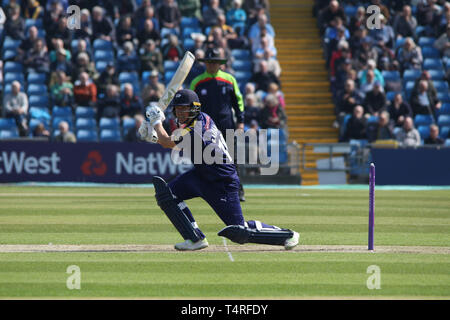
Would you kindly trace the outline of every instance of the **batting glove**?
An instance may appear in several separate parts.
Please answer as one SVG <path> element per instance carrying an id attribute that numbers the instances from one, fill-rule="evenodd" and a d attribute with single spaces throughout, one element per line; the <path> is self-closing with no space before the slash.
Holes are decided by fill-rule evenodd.
<path id="1" fill-rule="evenodd" d="M 163 111 L 157 106 L 151 106 L 146 112 L 146 116 L 149 120 L 151 127 L 153 127 L 158 124 L 163 122 L 165 120 L 165 116 Z"/>
<path id="2" fill-rule="evenodd" d="M 138 130 L 139 133 L 141 137 L 141 139 L 151 143 L 157 143 L 158 139 L 157 133 L 156 132 L 153 127 L 151 127 L 149 122 L 145 121 L 146 122 L 143 122 Z"/>

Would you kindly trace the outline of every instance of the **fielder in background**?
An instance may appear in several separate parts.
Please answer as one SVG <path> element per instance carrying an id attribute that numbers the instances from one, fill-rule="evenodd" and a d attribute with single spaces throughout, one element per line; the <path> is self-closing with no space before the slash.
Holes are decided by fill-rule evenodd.
<path id="1" fill-rule="evenodd" d="M 299 233 L 288 229 L 283 229 L 256 221 L 245 221 L 243 216 L 239 198 L 239 178 L 223 137 L 210 116 L 200 111 L 201 103 L 196 93 L 190 90 L 185 89 L 177 91 L 171 104 L 178 125 L 181 130 L 177 130 L 170 137 L 161 125 L 165 118 L 161 109 L 157 106 L 150 107 L 146 114 L 149 121 L 144 123 L 139 130 L 143 139 L 150 142 L 156 142 L 166 148 L 173 148 L 182 149 L 183 155 L 189 154 L 194 167 L 190 170 L 178 176 L 168 184 L 161 177 L 153 176 L 153 182 L 155 189 L 155 195 L 158 204 L 181 235 L 185 241 L 175 245 L 176 250 L 198 250 L 207 247 L 208 243 L 204 234 L 200 229 L 187 205 L 184 201 L 197 197 L 203 198 L 211 207 L 226 225 L 218 234 L 240 244 L 249 243 L 254 243 L 284 246 L 286 250 L 294 248 L 299 242 Z M 200 152 L 204 154 L 206 148 L 214 153 L 216 159 L 221 159 L 212 163 L 204 161 L 203 155 L 200 162 L 194 152 Z M 201 149 L 196 146 L 201 145 Z"/>
<path id="2" fill-rule="evenodd" d="M 204 59 L 197 60 L 205 63 L 206 68 L 205 72 L 194 78 L 190 85 L 190 89 L 196 92 L 202 105 L 202 111 L 209 115 L 213 119 L 216 124 L 217 128 L 221 131 L 223 136 L 226 136 L 226 129 L 237 129 L 244 130 L 244 107 L 243 98 L 238 86 L 236 79 L 232 75 L 221 70 L 221 65 L 225 64 L 227 60 L 221 57 L 219 49 L 209 49 L 206 51 Z M 240 201 L 245 201 L 243 185 L 239 185 L 239 195 Z M 233 115 L 233 109 L 236 120 L 236 124 Z"/>

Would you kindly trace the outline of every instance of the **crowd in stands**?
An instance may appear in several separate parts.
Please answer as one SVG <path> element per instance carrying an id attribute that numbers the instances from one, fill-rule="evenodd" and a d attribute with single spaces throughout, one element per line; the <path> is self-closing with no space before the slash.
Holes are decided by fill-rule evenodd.
<path id="1" fill-rule="evenodd" d="M 279 78 L 281 71 L 274 42 L 275 32 L 270 22 L 268 0 L 4 0 L 0 9 L 0 36 L 1 42 L 0 83 L 3 105 L 0 115 L 0 138 L 31 137 L 44 137 L 56 141 L 137 141 L 136 133 L 148 105 L 161 97 L 185 52 L 189 50 L 198 58 L 203 58 L 207 48 L 218 48 L 228 61 L 223 70 L 235 75 L 245 101 L 245 128 L 285 128 L 284 99 Z M 205 70 L 204 64 L 197 60 L 185 83 L 186 88 L 192 79 Z M 79 19 L 67 8 L 72 5 L 79 6 Z M 168 109 L 167 122 L 171 118 Z"/>
<path id="2" fill-rule="evenodd" d="M 443 0 L 374 0 L 367 1 L 348 0 L 315 0 L 314 13 L 317 19 L 322 39 L 332 90 L 336 113 L 336 120 L 334 126 L 340 128 L 340 141 L 358 140 L 372 142 L 379 140 L 395 140 L 402 146 L 419 146 L 425 144 L 450 144 L 450 124 L 450 97 L 449 93 L 450 73 L 450 2 Z M 367 10 L 370 5 L 378 6 L 379 13 L 374 20 L 374 11 Z"/>

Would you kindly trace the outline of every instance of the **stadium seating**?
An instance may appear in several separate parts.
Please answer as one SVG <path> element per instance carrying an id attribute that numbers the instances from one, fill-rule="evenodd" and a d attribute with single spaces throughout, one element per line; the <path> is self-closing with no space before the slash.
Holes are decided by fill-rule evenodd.
<path id="1" fill-rule="evenodd" d="M 426 126 L 422 125 L 417 128 L 417 130 L 418 130 L 421 137 L 421 139 L 426 139 L 428 138 L 430 134 L 430 130 L 429 126 Z"/>
<path id="2" fill-rule="evenodd" d="M 434 122 L 434 120 L 432 116 L 431 115 L 427 115 L 417 114 L 414 119 L 414 123 L 416 127 L 423 126 L 428 126 Z"/>
<path id="3" fill-rule="evenodd" d="M 83 129 L 79 129 L 76 134 L 77 142 L 97 142 L 98 140 L 98 135 L 96 130 Z"/>
<path id="4" fill-rule="evenodd" d="M 95 118 L 96 112 L 94 108 L 93 107 L 79 106 L 75 109 L 75 114 L 76 118 Z"/>
<path id="5" fill-rule="evenodd" d="M 117 118 L 109 118 L 101 117 L 99 123 L 99 129 L 102 130 L 106 129 L 115 130 L 119 130 L 120 128 L 120 120 Z"/>
<path id="6" fill-rule="evenodd" d="M 114 129 L 102 129 L 100 132 L 100 141 L 105 142 L 117 142 L 121 141 L 121 136 L 118 130 Z"/>

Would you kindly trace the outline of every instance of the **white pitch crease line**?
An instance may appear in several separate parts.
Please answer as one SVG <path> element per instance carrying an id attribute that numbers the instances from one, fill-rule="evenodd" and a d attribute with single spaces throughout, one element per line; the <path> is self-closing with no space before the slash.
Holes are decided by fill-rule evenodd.
<path id="1" fill-rule="evenodd" d="M 223 243 L 226 251 L 231 262 L 234 262 L 234 259 L 231 253 L 228 248 L 225 237 L 221 237 L 223 238 Z"/>

